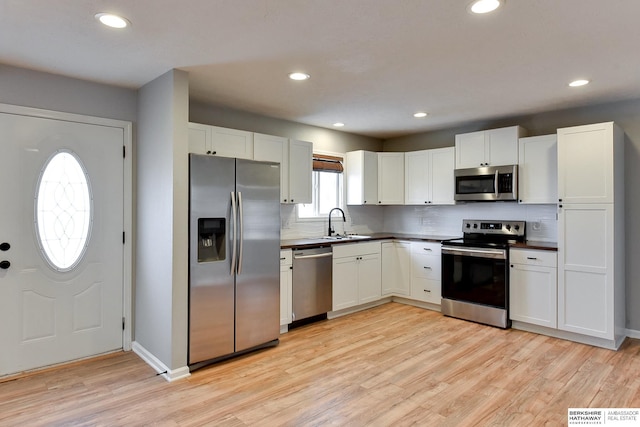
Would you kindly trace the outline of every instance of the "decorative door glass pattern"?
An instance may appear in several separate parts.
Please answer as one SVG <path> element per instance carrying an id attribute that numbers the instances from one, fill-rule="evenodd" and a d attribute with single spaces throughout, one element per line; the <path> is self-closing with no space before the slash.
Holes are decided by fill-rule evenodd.
<path id="1" fill-rule="evenodd" d="M 35 224 L 38 241 L 44 257 L 53 269 L 62 272 L 72 270 L 80 261 L 87 248 L 91 230 L 92 220 L 92 199 L 88 176 L 77 155 L 70 150 L 60 149 L 50 157 L 42 169 L 36 190 L 35 201 Z"/>

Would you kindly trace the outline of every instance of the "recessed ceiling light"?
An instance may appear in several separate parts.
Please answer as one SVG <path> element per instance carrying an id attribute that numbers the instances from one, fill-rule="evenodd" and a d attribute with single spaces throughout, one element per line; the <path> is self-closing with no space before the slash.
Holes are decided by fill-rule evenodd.
<path id="1" fill-rule="evenodd" d="M 427 116 L 428 114 L 425 112 L 417 112 L 413 114 L 413 117 L 418 118 L 422 118 Z"/>
<path id="2" fill-rule="evenodd" d="M 504 0 L 477 0 L 472 3 L 468 8 L 472 13 L 479 14 L 483 14 L 491 12 L 495 10 L 500 7 Z"/>
<path id="3" fill-rule="evenodd" d="M 289 78 L 293 80 L 301 81 L 306 80 L 310 78 L 310 75 L 305 73 L 299 72 L 293 72 L 289 74 Z"/>
<path id="4" fill-rule="evenodd" d="M 108 13 L 99 13 L 94 16 L 98 20 L 103 24 L 110 27 L 119 29 L 126 28 L 130 23 L 128 20 L 120 16 Z"/>
<path id="5" fill-rule="evenodd" d="M 337 122 L 332 125 L 335 127 L 343 127 L 345 124 L 341 122 Z"/>
<path id="6" fill-rule="evenodd" d="M 578 87 L 586 85 L 590 83 L 590 81 L 585 79 L 580 79 L 570 82 L 569 85 L 571 87 Z"/>

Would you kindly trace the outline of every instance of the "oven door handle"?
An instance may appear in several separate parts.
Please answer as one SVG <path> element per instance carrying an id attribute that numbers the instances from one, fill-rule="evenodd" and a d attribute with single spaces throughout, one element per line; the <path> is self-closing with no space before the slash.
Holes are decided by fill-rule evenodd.
<path id="1" fill-rule="evenodd" d="M 498 259 L 506 259 L 506 250 L 500 249 L 482 249 L 470 248 L 452 247 L 442 246 L 442 254 L 446 254 L 455 255 L 487 258 Z"/>

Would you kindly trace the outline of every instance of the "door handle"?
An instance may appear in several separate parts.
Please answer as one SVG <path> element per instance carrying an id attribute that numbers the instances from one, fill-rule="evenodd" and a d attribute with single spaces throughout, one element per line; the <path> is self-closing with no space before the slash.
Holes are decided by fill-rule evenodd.
<path id="1" fill-rule="evenodd" d="M 238 191 L 237 199 L 238 197 L 238 206 L 239 214 L 238 212 L 239 222 L 239 252 L 238 259 L 237 274 L 241 274 L 242 271 L 243 257 L 244 229 L 243 224 L 243 210 L 242 193 Z"/>
<path id="2" fill-rule="evenodd" d="M 9 268 L 11 264 L 10 263 L 9 261 L 5 260 L 1 261 L 0 262 L 0 269 L 4 269 L 5 270 Z"/>
<path id="3" fill-rule="evenodd" d="M 231 192 L 231 196 L 232 214 L 231 212 L 232 218 L 233 233 L 232 240 L 233 238 L 232 245 L 232 254 L 231 269 L 230 274 L 234 276 L 236 268 L 237 242 L 237 210 L 235 192 Z"/>

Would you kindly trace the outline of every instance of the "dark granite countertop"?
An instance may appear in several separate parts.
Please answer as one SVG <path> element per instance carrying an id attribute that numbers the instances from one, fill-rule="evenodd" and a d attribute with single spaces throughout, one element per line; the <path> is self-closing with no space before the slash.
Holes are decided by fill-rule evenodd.
<path id="1" fill-rule="evenodd" d="M 531 249 L 538 250 L 557 251 L 558 247 L 557 242 L 536 241 L 530 240 L 525 241 L 527 242 L 520 243 L 516 243 L 511 245 L 512 248 Z"/>
<path id="2" fill-rule="evenodd" d="M 281 241 L 281 249 L 300 249 L 323 246 L 329 246 L 339 244 L 354 243 L 381 240 L 407 240 L 439 242 L 451 239 L 459 238 L 461 236 L 450 236 L 432 235 L 416 234 L 394 233 L 369 233 L 366 238 L 346 238 L 338 240 L 318 238 L 311 238 L 289 239 Z"/>

